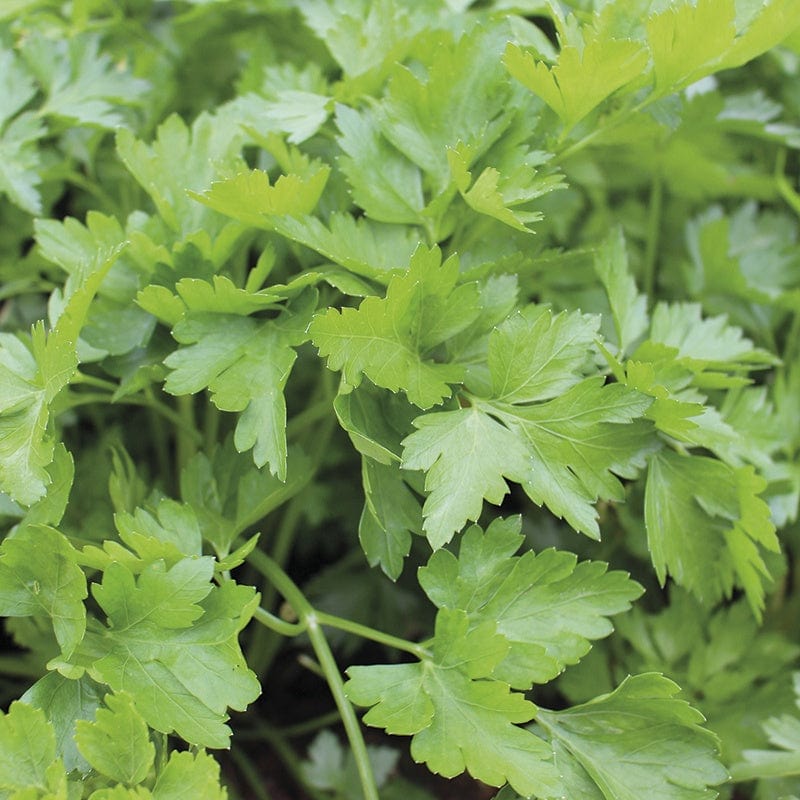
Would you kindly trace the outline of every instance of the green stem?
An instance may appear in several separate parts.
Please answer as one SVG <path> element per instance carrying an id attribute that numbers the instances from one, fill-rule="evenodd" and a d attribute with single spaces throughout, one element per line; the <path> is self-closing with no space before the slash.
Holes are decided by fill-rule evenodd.
<path id="1" fill-rule="evenodd" d="M 263 778 L 262 777 L 252 763 L 249 757 L 243 752 L 241 748 L 233 748 L 231 752 L 231 756 L 239 771 L 247 783 L 248 787 L 252 792 L 254 797 L 258 800 L 271 800 L 271 795 L 264 786 Z"/>
<path id="2" fill-rule="evenodd" d="M 106 390 L 113 393 L 119 388 L 118 384 L 101 378 L 78 371 L 72 378 L 70 382 L 73 384 L 87 385 Z"/>
<path id="3" fill-rule="evenodd" d="M 286 428 L 287 439 L 292 440 L 298 435 L 308 430 L 310 426 L 319 421 L 328 417 L 332 411 L 332 402 L 331 398 L 326 396 L 323 400 L 315 403 L 308 407 L 288 421 Z"/>
<path id="4" fill-rule="evenodd" d="M 581 151 L 596 140 L 623 123 L 627 118 L 640 112 L 649 104 L 661 96 L 650 96 L 633 106 L 620 109 L 607 118 L 604 124 L 599 122 L 588 134 L 556 154 L 549 164 L 553 166 L 564 162 Z"/>
<path id="5" fill-rule="evenodd" d="M 300 723 L 283 728 L 280 732 L 283 737 L 290 738 L 303 736 L 329 726 L 335 725 L 340 723 L 340 717 L 338 711 L 331 711 Z"/>
<path id="6" fill-rule="evenodd" d="M 155 772 L 156 776 L 160 775 L 167 763 L 169 756 L 168 735 L 160 732 L 153 732 L 155 743 Z"/>
<path id="7" fill-rule="evenodd" d="M 145 392 L 145 398 L 148 402 L 146 412 L 149 418 L 154 441 L 155 455 L 157 461 L 160 476 L 167 484 L 174 472 L 171 467 L 171 456 L 167 444 L 167 432 L 162 413 L 150 387 L 146 387 Z M 168 409 L 171 415 L 173 409 Z"/>
<path id="8" fill-rule="evenodd" d="M 649 199 L 649 208 L 646 245 L 644 261 L 644 290 L 647 297 L 653 299 L 656 282 L 656 270 L 657 264 L 663 202 L 663 180 L 659 167 L 653 178 Z"/>
<path id="9" fill-rule="evenodd" d="M 198 431 L 192 426 L 188 426 L 187 422 L 181 414 L 177 413 L 167 405 L 156 400 L 152 395 L 143 397 L 130 396 L 114 400 L 111 394 L 95 392 L 74 392 L 63 408 L 72 408 L 96 403 L 107 405 L 132 405 L 150 409 L 166 419 L 178 428 L 183 435 L 189 439 L 193 447 L 201 443 L 201 437 Z M 84 381 L 78 381 L 78 383 L 89 383 Z"/>
<path id="10" fill-rule="evenodd" d="M 312 800 L 331 800 L 329 795 L 308 784 L 299 766 L 297 754 L 283 739 L 281 734 L 263 723 L 259 727 L 260 737 L 268 742 L 296 783 Z"/>
<path id="11" fill-rule="evenodd" d="M 248 561 L 271 582 L 293 608 L 301 623 L 306 625 L 309 638 L 341 717 L 355 760 L 365 800 L 379 800 L 378 792 L 359 722 L 352 706 L 346 696 L 341 675 L 320 624 L 319 615 L 299 588 L 275 561 L 262 551 L 254 550 L 248 557 Z"/>
<path id="12" fill-rule="evenodd" d="M 351 704 L 345 694 L 342 678 L 326 638 L 314 613 L 305 617 L 308 627 L 308 635 L 333 697 L 341 716 L 356 764 L 365 800 L 380 800 L 377 787 L 359 721 Z"/>
<path id="13" fill-rule="evenodd" d="M 380 631 L 353 621 L 317 610 L 316 617 L 320 624 L 335 628 L 411 654 L 422 660 L 431 658 L 431 653 L 424 647 L 418 644 Z"/>
<path id="14" fill-rule="evenodd" d="M 219 434 L 220 416 L 220 411 L 212 402 L 208 402 L 205 407 L 204 418 L 204 448 L 205 452 L 210 454 L 216 446 Z"/>
<path id="15" fill-rule="evenodd" d="M 199 441 L 199 434 L 195 425 L 194 397 L 190 395 L 182 395 L 177 397 L 178 414 L 182 424 L 177 427 L 177 440 L 176 444 L 177 456 L 176 468 L 178 479 L 183 469 L 188 463 L 196 452 Z M 191 436 L 188 431 L 192 431 Z"/>
<path id="16" fill-rule="evenodd" d="M 790 183 L 785 174 L 785 170 L 787 155 L 786 149 L 781 149 L 777 154 L 774 177 L 779 194 L 795 213 L 800 216 L 800 195 Z"/>
<path id="17" fill-rule="evenodd" d="M 301 517 L 304 504 L 300 495 L 295 495 L 287 506 L 283 515 L 271 550 L 272 559 L 282 568 L 286 565 L 295 533 Z M 262 603 L 267 608 L 272 608 L 276 600 L 277 588 L 272 584 L 265 588 L 262 594 Z"/>
<path id="18" fill-rule="evenodd" d="M 263 625 L 268 629 L 283 636 L 290 637 L 294 637 L 303 633 L 306 629 L 306 625 L 301 622 L 295 623 L 289 622 L 278 617 L 262 607 L 258 607 L 254 614 L 254 619 Z"/>

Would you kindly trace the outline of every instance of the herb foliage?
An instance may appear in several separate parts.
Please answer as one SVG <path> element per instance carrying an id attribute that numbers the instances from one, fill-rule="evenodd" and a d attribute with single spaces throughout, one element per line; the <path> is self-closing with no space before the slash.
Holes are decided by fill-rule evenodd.
<path id="1" fill-rule="evenodd" d="M 467 773 L 508 800 L 519 797 L 600 800 L 800 797 L 800 642 L 797 634 L 800 471 L 800 270 L 796 173 L 800 133 L 800 7 L 795 0 L 536 3 L 374 0 L 126 0 L 6 0 L 0 7 L 0 603 L 7 643 L 0 661 L 0 797 L 105 800 L 281 796 L 272 770 L 257 773 L 253 756 L 268 750 L 308 798 L 426 798 L 448 790 L 410 762 L 448 780 Z M 313 708 L 303 699 L 310 675 L 319 678 Z"/>

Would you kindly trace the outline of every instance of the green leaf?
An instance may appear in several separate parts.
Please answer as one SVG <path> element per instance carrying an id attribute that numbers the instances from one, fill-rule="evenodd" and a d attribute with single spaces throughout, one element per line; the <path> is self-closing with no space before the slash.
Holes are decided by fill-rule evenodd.
<path id="1" fill-rule="evenodd" d="M 108 626 L 86 638 L 86 652 L 91 661 L 90 676 L 118 691 L 131 693 L 138 711 L 150 727 L 165 733 L 175 732 L 191 744 L 210 747 L 228 747 L 230 730 L 226 724 L 228 707 L 241 711 L 258 696 L 260 689 L 255 675 L 247 669 L 236 636 L 252 615 L 258 600 L 253 589 L 227 581 L 217 588 L 209 582 L 214 570 L 211 558 L 186 559 L 167 570 L 156 562 L 136 581 L 128 567 L 115 562 L 104 573 L 102 584 L 95 584 L 92 592 L 108 618 Z"/>
<path id="2" fill-rule="evenodd" d="M 726 781 L 728 775 L 717 757 L 717 741 L 715 735 L 702 728 L 703 716 L 683 700 L 673 699 L 680 687 L 663 676 L 653 673 L 628 677 L 615 691 L 584 704 L 559 712 L 539 710 L 537 720 L 553 739 L 557 765 L 567 762 L 571 766 L 565 775 L 567 791 L 572 797 L 577 789 L 570 775 L 583 772 L 599 790 L 597 796 L 612 800 L 635 800 L 645 796 L 654 800 L 712 800 L 717 793 L 706 787 Z"/>
<path id="3" fill-rule="evenodd" d="M 525 796 L 554 797 L 558 795 L 559 779 L 551 761 L 550 748 L 543 740 L 516 724 L 530 721 L 537 709 L 520 694 L 509 692 L 508 684 L 485 679 L 508 650 L 504 638 L 493 633 L 493 625 L 484 625 L 469 633 L 467 616 L 461 611 L 443 609 L 438 613 L 433 658 L 418 664 L 378 665 L 348 668 L 345 689 L 350 700 L 359 705 L 372 706 L 363 719 L 367 724 L 386 729 L 388 733 L 412 735 L 411 754 L 416 761 L 426 763 L 430 770 L 445 777 L 453 777 L 467 770 L 474 777 L 490 785 L 500 786 L 507 782 Z"/>
<path id="4" fill-rule="evenodd" d="M 227 800 L 227 792 L 220 783 L 220 771 L 218 763 L 207 753 L 173 752 L 163 770 L 158 777 L 152 791 L 153 800 L 181 800 L 192 797 L 202 798 L 206 800 Z"/>
<path id="5" fill-rule="evenodd" d="M 449 384 L 460 381 L 462 370 L 457 365 L 437 363 L 429 354 L 432 350 L 470 324 L 478 314 L 476 284 L 457 285 L 458 263 L 454 256 L 442 263 L 439 248 L 428 250 L 421 246 L 414 254 L 407 272 L 391 279 L 385 298 L 368 297 L 357 308 L 332 309 L 315 317 L 309 329 L 313 342 L 332 370 L 342 370 L 344 382 L 357 387 L 363 374 L 378 386 L 394 391 L 403 390 L 411 402 L 425 409 L 437 404 L 452 393 Z"/>
<path id="6" fill-rule="evenodd" d="M 367 3 L 362 0 L 312 0 L 303 4 L 302 11 L 306 23 L 326 45 L 335 60 L 350 79 L 375 73 L 377 83 L 383 68 L 403 58 L 410 39 L 425 19 L 413 13 L 413 9 L 397 5 L 390 0 L 379 0 Z"/>
<path id="7" fill-rule="evenodd" d="M 190 461 L 181 473 L 181 495 L 190 506 L 200 526 L 203 538 L 213 546 L 219 557 L 227 556 L 236 537 L 299 492 L 310 480 L 312 472 L 310 459 L 297 449 L 289 449 L 287 475 L 284 483 L 265 469 L 256 469 L 251 458 L 245 458 L 237 453 L 231 436 L 222 445 L 216 448 L 211 458 L 200 452 Z"/>
<path id="8" fill-rule="evenodd" d="M 163 361 L 171 370 L 165 382 L 165 391 L 175 395 L 193 394 L 205 388 L 210 389 L 212 402 L 221 410 L 240 413 L 233 442 L 240 453 L 253 448 L 253 462 L 260 467 L 268 463 L 272 473 L 285 481 L 287 473 L 285 429 L 286 409 L 283 391 L 296 358 L 295 347 L 306 339 L 305 330 L 315 298 L 311 293 L 275 320 L 264 321 L 224 313 L 191 312 L 174 327 L 173 335 L 183 346 Z"/>
<path id="9" fill-rule="evenodd" d="M 125 124 L 125 118 L 120 112 L 120 107 L 140 104 L 143 93 L 150 87 L 147 82 L 112 64 L 109 54 L 100 50 L 100 40 L 94 36 L 81 36 L 53 41 L 35 33 L 26 40 L 21 52 L 45 89 L 47 96 L 39 114 L 54 116 L 67 122 L 112 129 Z"/>
<path id="10" fill-rule="evenodd" d="M 735 468 L 714 459 L 696 455 L 684 456 L 662 450 L 651 459 L 645 493 L 645 519 L 651 556 L 660 582 L 664 583 L 667 573 L 705 602 L 714 602 L 729 595 L 736 583 L 744 588 L 754 614 L 760 618 L 764 605 L 764 580 L 770 577 L 759 548 L 779 552 L 779 545 L 766 503 L 759 496 L 767 483 L 756 475 L 751 467 Z"/>
<path id="11" fill-rule="evenodd" d="M 597 336 L 599 318 L 575 312 L 563 312 L 554 316 L 547 307 L 531 305 L 509 316 L 491 332 L 489 340 L 488 363 L 492 379 L 491 398 L 506 403 L 525 403 L 557 397 L 580 382 L 590 349 Z"/>
<path id="12" fill-rule="evenodd" d="M 521 482 L 530 498 L 539 505 L 544 504 L 558 517 L 562 517 L 575 529 L 598 539 L 597 513 L 593 505 L 599 499 L 623 501 L 624 489 L 617 476 L 633 478 L 644 465 L 646 455 L 657 446 L 648 423 L 639 418 L 651 404 L 650 399 L 619 384 L 604 384 L 601 376 L 582 381 L 557 398 L 539 404 L 519 406 L 493 401 L 482 406 L 504 423 L 514 437 L 528 452 L 528 471 Z"/>
<path id="13" fill-rule="evenodd" d="M 0 614 L 7 617 L 20 617 L 33 616 L 50 618 L 56 638 L 65 656 L 69 656 L 82 640 L 86 626 L 86 609 L 83 602 L 87 595 L 86 580 L 76 560 L 76 552 L 64 536 L 54 529 L 43 525 L 29 525 L 4 540 L 0 549 Z"/>
<path id="14" fill-rule="evenodd" d="M 466 148 L 460 146 L 447 151 L 448 162 L 452 176 L 461 195 L 468 206 L 478 213 L 494 218 L 519 231 L 533 233 L 528 224 L 542 219 L 542 214 L 537 211 L 524 210 L 519 207 L 557 188 L 564 188 L 559 175 L 551 175 L 537 178 L 535 168 L 529 164 L 518 164 L 516 169 L 502 172 L 493 166 L 484 168 L 478 177 L 472 183 L 472 173 L 468 171 L 468 162 Z"/>
<path id="15" fill-rule="evenodd" d="M 476 408 L 422 415 L 413 422 L 417 430 L 403 441 L 403 468 L 426 470 L 425 490 L 429 493 L 423 508 L 425 533 L 433 549 L 441 548 L 469 520 L 477 520 L 481 513 L 484 499 L 498 506 L 509 491 L 505 478 L 521 483 L 525 480 L 529 467 L 529 455 L 523 443 L 505 427 Z"/>
<path id="16" fill-rule="evenodd" d="M 333 791 L 344 797 L 355 796 L 361 793 L 360 783 L 355 760 L 351 751 L 345 749 L 336 735 L 329 730 L 322 730 L 314 739 L 308 749 L 309 758 L 300 765 L 306 782 L 318 789 Z M 393 748 L 381 746 L 368 745 L 366 749 L 377 786 L 383 790 L 391 773 L 395 772 L 400 753 Z"/>
<path id="17" fill-rule="evenodd" d="M 698 0 L 697 4 L 683 3 L 652 16 L 646 21 L 647 37 L 654 64 L 657 93 L 661 95 L 674 92 L 715 71 L 718 63 L 732 48 L 737 31 L 734 23 L 735 6 L 732 0 Z"/>
<path id="18" fill-rule="evenodd" d="M 447 152 L 461 142 L 474 160 L 488 149 L 510 123 L 509 101 L 513 93 L 505 78 L 499 58 L 510 32 L 503 24 L 484 28 L 479 25 L 456 41 L 449 33 L 435 33 L 426 44 L 426 63 L 422 70 L 413 70 L 406 66 L 395 68 L 377 112 L 383 134 L 400 151 L 431 176 L 435 194 L 443 191 L 451 183 Z"/>
<path id="19" fill-rule="evenodd" d="M 36 86 L 29 71 L 14 51 L 0 46 L 0 119 L 0 192 L 7 194 L 16 205 L 31 214 L 41 213 L 41 199 L 37 188 L 41 180 L 39 172 L 40 158 L 35 144 L 47 131 L 36 116 L 30 112 L 18 114 L 36 94 Z"/>
<path id="20" fill-rule="evenodd" d="M 649 60 L 647 50 L 642 44 L 629 40 L 600 37 L 590 30 L 582 49 L 573 44 L 565 44 L 561 49 L 556 63 L 552 68 L 512 43 L 507 46 L 503 61 L 510 74 L 542 99 L 557 113 L 568 129 L 574 126 L 612 94 L 624 86 L 638 81 Z"/>
<path id="21" fill-rule="evenodd" d="M 374 567 L 377 563 L 389 577 L 395 581 L 403 569 L 403 561 L 410 551 L 412 533 L 422 534 L 422 512 L 420 504 L 403 479 L 398 466 L 393 463 L 388 465 L 380 464 L 367 457 L 362 457 L 362 478 L 364 487 L 365 503 L 359 523 L 359 540 L 369 563 Z"/>
<path id="22" fill-rule="evenodd" d="M 733 780 L 738 782 L 756 779 L 766 779 L 800 775 L 800 717 L 786 714 L 777 717 L 772 717 L 762 726 L 770 743 L 776 749 L 768 750 L 744 750 L 743 760 L 734 764 L 731 769 Z M 794 677 L 796 700 L 796 704 L 800 709 L 800 673 L 795 673 Z"/>
<path id="23" fill-rule="evenodd" d="M 319 165 L 318 169 L 306 177 L 292 174 L 279 176 L 274 184 L 270 184 L 269 174 L 261 170 L 242 172 L 234 177 L 213 182 L 207 190 L 201 193 L 190 193 L 190 196 L 218 212 L 254 227 L 272 229 L 270 217 L 286 215 L 296 217 L 311 213 L 318 202 L 331 171 L 327 166 Z"/>
<path id="24" fill-rule="evenodd" d="M 624 237 L 621 228 L 617 228 L 609 234 L 597 251 L 594 263 L 595 269 L 603 284 L 608 297 L 614 322 L 619 355 L 628 352 L 633 344 L 645 333 L 649 326 L 646 296 L 638 293 L 635 281 L 629 271 Z"/>
<path id="25" fill-rule="evenodd" d="M 391 223 L 419 223 L 424 203 L 420 170 L 386 141 L 381 135 L 377 125 L 368 111 L 362 113 L 339 104 L 336 110 L 336 122 L 341 134 L 338 138 L 339 145 L 346 155 L 340 158 L 341 167 L 350 184 L 354 201 L 374 220 Z"/>
<path id="26" fill-rule="evenodd" d="M 125 129 L 117 131 L 117 149 L 119 156 L 129 171 L 151 198 L 164 222 L 177 234 L 186 235 L 203 229 L 213 234 L 221 228 L 220 220 L 189 196 L 188 191 L 198 192 L 207 188 L 223 169 L 240 171 L 243 165 L 239 156 L 242 135 L 231 135 L 230 124 L 222 115 L 215 117 L 203 112 L 195 120 L 190 130 L 175 113 L 159 126 L 155 141 L 149 146 Z"/>
<path id="27" fill-rule="evenodd" d="M 508 520 L 495 520 L 483 534 L 477 526 L 472 527 L 462 536 L 458 558 L 446 550 L 438 550 L 419 573 L 419 582 L 437 607 L 461 609 L 466 612 L 471 630 L 492 621 L 509 644 L 508 654 L 494 669 L 492 676 L 508 683 L 515 689 L 529 689 L 533 683 L 544 683 L 553 679 L 568 665 L 575 663 L 588 652 L 592 640 L 608 636 L 613 630 L 608 617 L 628 610 L 632 601 L 642 593 L 642 588 L 621 571 L 607 572 L 607 564 L 585 561 L 578 563 L 575 555 L 550 548 L 536 555 L 531 551 L 515 556 L 522 542 L 519 517 Z"/>
<path id="28" fill-rule="evenodd" d="M 420 238 L 415 229 L 375 222 L 366 217 L 355 219 L 349 213 L 336 212 L 330 216 L 327 227 L 318 218 L 310 216 L 299 218 L 284 217 L 272 221 L 273 229 L 284 237 L 315 250 L 327 259 L 358 275 L 386 284 L 390 280 L 392 270 L 406 269 L 417 246 Z"/>
<path id="29" fill-rule="evenodd" d="M 65 772 L 62 762 L 56 759 L 55 734 L 42 711 L 16 701 L 11 704 L 7 713 L 0 712 L 0 795 L 4 798 L 53 798 L 57 800 L 66 800 L 66 795 L 58 790 L 65 789 Z"/>
<path id="30" fill-rule="evenodd" d="M 94 722 L 80 719 L 76 724 L 76 740 L 79 750 L 93 769 L 114 781 L 130 785 L 141 783 L 147 777 L 154 762 L 155 748 L 150 740 L 147 725 L 138 713 L 130 696 L 124 693 L 105 695 L 105 708 L 98 708 Z"/>
<path id="31" fill-rule="evenodd" d="M 209 582 L 213 575 L 213 563 L 210 557 L 185 558 L 167 570 L 162 562 L 152 563 L 142 572 L 137 581 L 127 568 L 118 563 L 111 563 L 105 572 L 102 584 L 93 586 L 93 594 L 108 616 L 117 633 L 123 633 L 151 619 L 157 620 L 158 627 L 169 629 L 189 628 L 203 613 L 203 608 L 197 604 L 208 595 L 212 588 Z"/>
<path id="32" fill-rule="evenodd" d="M 653 313 L 651 325 L 650 341 L 677 349 L 676 358 L 696 371 L 709 367 L 720 369 L 751 369 L 760 365 L 775 364 L 775 357 L 769 353 L 754 347 L 751 341 L 744 336 L 740 328 L 729 325 L 725 315 L 703 318 L 701 305 L 693 303 L 678 303 L 674 304 L 658 303 Z"/>
<path id="33" fill-rule="evenodd" d="M 50 478 L 46 468 L 54 459 L 54 442 L 47 432 L 50 413 L 49 405 L 72 380 L 78 365 L 77 342 L 91 303 L 102 281 L 119 254 L 120 247 L 99 251 L 85 280 L 74 289 L 49 335 L 45 334 L 44 323 L 37 323 L 32 330 L 30 344 L 10 334 L 0 334 L 0 448 L 0 489 L 22 504 L 31 505 L 43 497 Z"/>
<path id="34" fill-rule="evenodd" d="M 4 126 L 0 126 L 0 192 L 7 195 L 13 203 L 29 214 L 39 214 L 42 210 L 41 195 L 38 188 L 42 180 L 40 172 L 42 166 L 41 159 L 36 143 L 46 134 L 46 129 L 38 117 L 31 113 L 23 113 Z"/>
<path id="35" fill-rule="evenodd" d="M 62 760 L 65 768 L 69 772 L 76 769 L 85 774 L 91 769 L 78 750 L 75 740 L 76 724 L 78 720 L 93 720 L 105 693 L 103 688 L 86 676 L 73 680 L 66 678 L 57 672 L 51 671 L 34 683 L 20 698 L 21 702 L 42 710 L 46 714 L 55 734 L 56 756 Z"/>

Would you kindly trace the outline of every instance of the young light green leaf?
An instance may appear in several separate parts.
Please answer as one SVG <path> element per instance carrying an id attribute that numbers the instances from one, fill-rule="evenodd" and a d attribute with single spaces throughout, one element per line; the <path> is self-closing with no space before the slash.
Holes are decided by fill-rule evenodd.
<path id="1" fill-rule="evenodd" d="M 416 761 L 426 763 L 431 771 L 451 778 L 467 770 L 474 777 L 492 786 L 500 786 L 507 782 L 522 794 L 546 798 L 559 796 L 559 779 L 551 761 L 550 748 L 543 740 L 516 725 L 531 720 L 537 708 L 517 693 L 510 693 L 507 684 L 485 678 L 505 655 L 508 646 L 503 638 L 493 633 L 493 625 L 484 625 L 469 632 L 467 616 L 461 611 L 443 609 L 438 613 L 433 659 L 417 664 L 350 667 L 345 690 L 353 703 L 372 707 L 363 719 L 367 724 L 384 728 L 390 733 L 412 735 L 411 754 Z"/>
<path id="2" fill-rule="evenodd" d="M 254 227 L 272 229 L 270 217 L 286 215 L 296 217 L 311 213 L 318 202 L 331 170 L 325 165 L 319 165 L 318 169 L 308 176 L 282 175 L 271 185 L 268 173 L 258 169 L 240 173 L 234 177 L 214 182 L 203 193 L 189 193 L 192 197 L 212 209 Z"/>
<path id="3" fill-rule="evenodd" d="M 82 640 L 86 626 L 86 609 L 83 602 L 87 595 L 86 579 L 76 560 L 76 552 L 64 536 L 53 528 L 43 525 L 28 525 L 4 540 L 0 549 L 0 614 L 7 617 L 36 616 L 50 618 L 56 638 L 65 656 L 69 656 Z"/>
<path id="4" fill-rule="evenodd" d="M 587 653 L 593 640 L 609 635 L 613 629 L 608 617 L 626 611 L 643 590 L 622 571 L 607 572 L 607 565 L 601 562 L 580 561 L 570 553 L 549 549 L 536 555 L 531 551 L 514 556 L 522 541 L 519 518 L 508 520 L 495 520 L 484 533 L 475 525 L 462 536 L 458 558 L 445 549 L 435 552 L 419 574 L 420 583 L 434 604 L 441 608 L 458 608 L 466 612 L 471 630 L 492 620 L 509 644 L 509 653 L 494 669 L 492 677 L 508 682 L 514 689 L 529 689 L 533 683 L 545 683 Z"/>
<path id="5" fill-rule="evenodd" d="M 562 47 L 555 65 L 550 67 L 512 42 L 507 46 L 503 61 L 510 74 L 542 99 L 559 115 L 566 127 L 570 128 L 580 121 L 609 96 L 626 85 L 638 81 L 649 60 L 646 48 L 640 43 L 625 39 L 601 38 L 592 32 L 587 32 L 589 37 L 582 49 L 570 43 Z"/>
<path id="6" fill-rule="evenodd" d="M 454 256 L 442 263 L 439 248 L 428 250 L 420 246 L 413 256 L 407 272 L 391 279 L 385 298 L 367 297 L 358 308 L 331 309 L 315 317 L 309 329 L 313 343 L 318 347 L 321 356 L 327 356 L 329 369 L 342 370 L 345 383 L 358 387 L 363 374 L 377 385 L 395 392 L 403 390 L 411 402 L 422 408 L 428 408 L 452 394 L 449 383 L 459 382 L 463 371 L 458 365 L 437 363 L 429 354 L 431 350 L 469 325 L 478 314 L 476 284 L 457 285 L 458 263 Z"/>
<path id="7" fill-rule="evenodd" d="M 154 762 L 155 748 L 150 740 L 147 725 L 137 711 L 130 695 L 123 693 L 105 695 L 105 708 L 98 708 L 94 721 L 80 720 L 76 723 L 76 740 L 78 749 L 93 769 L 115 782 L 132 785 L 144 782 Z"/>
<path id="8" fill-rule="evenodd" d="M 702 728 L 703 716 L 686 702 L 674 698 L 680 687 L 661 675 L 651 673 L 629 677 L 613 692 L 581 705 L 558 712 L 539 710 L 536 715 L 537 722 L 552 736 L 557 766 L 564 762 L 577 762 L 561 772 L 565 777 L 567 796 L 578 796 L 577 776 L 582 774 L 599 790 L 595 796 L 607 800 L 640 800 L 643 796 L 656 800 L 713 800 L 717 793 L 708 787 L 726 781 L 728 774 L 718 759 L 718 744 L 714 734 Z"/>

